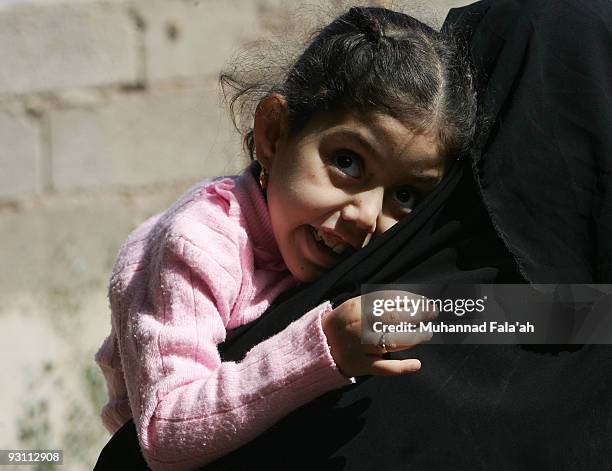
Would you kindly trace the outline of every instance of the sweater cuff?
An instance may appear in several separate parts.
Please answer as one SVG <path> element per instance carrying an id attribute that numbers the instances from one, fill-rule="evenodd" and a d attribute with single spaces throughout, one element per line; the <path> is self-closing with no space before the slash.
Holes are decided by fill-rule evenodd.
<path id="1" fill-rule="evenodd" d="M 322 321 L 323 316 L 332 311 L 333 309 L 330 301 L 327 301 L 322 304 L 316 308 L 318 313 L 317 319 L 316 326 L 317 337 L 321 339 L 323 345 L 325 350 L 325 355 L 330 363 L 332 368 L 346 380 L 349 382 L 346 384 L 355 384 L 356 380 L 355 377 L 348 377 L 343 374 L 338 367 L 333 358 L 329 344 L 326 336 L 323 330 Z"/>
<path id="2" fill-rule="evenodd" d="M 293 351 L 289 355 L 299 357 L 300 370 L 296 383 L 299 383 L 299 388 L 303 387 L 305 394 L 309 391 L 316 396 L 333 389 L 346 385 L 355 383 L 355 378 L 348 378 L 340 371 L 333 358 L 325 335 L 322 326 L 322 316 L 332 310 L 331 302 L 327 301 L 316 307 L 288 326 L 285 333 L 283 343 Z M 287 358 L 288 362 L 293 359 Z M 286 354 L 291 350 L 287 349 Z"/>

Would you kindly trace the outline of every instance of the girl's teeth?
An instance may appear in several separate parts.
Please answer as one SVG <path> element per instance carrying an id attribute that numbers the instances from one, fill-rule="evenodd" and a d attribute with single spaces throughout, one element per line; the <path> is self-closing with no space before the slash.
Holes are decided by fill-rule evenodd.
<path id="1" fill-rule="evenodd" d="M 322 241 L 325 245 L 333 250 L 337 254 L 343 253 L 346 247 L 345 243 L 340 242 L 333 236 L 328 236 L 326 233 L 319 230 L 314 230 L 315 239 L 318 241 Z"/>
<path id="2" fill-rule="evenodd" d="M 332 247 L 332 249 L 335 253 L 339 254 L 343 253 L 344 249 L 344 246 L 340 245 L 335 245 L 337 246 Z"/>

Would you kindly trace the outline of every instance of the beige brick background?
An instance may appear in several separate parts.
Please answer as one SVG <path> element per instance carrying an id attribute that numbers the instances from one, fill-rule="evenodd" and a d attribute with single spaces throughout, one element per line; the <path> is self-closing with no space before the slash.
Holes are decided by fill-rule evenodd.
<path id="1" fill-rule="evenodd" d="M 2 386 L 0 390 L 0 448 L 60 448 L 65 450 L 65 471 L 91 469 L 108 436 L 96 416 L 106 396 L 103 381 L 92 360 L 95 352 L 110 328 L 106 296 L 107 279 L 120 243 L 140 221 L 170 205 L 188 186 L 203 178 L 238 171 L 247 163 L 226 111 L 220 105 L 217 76 L 232 54 L 254 39 L 280 32 L 290 36 L 297 17 L 325 17 L 329 10 L 353 4 L 334 0 L 310 5 L 294 0 L 0 0 L 0 221 L 0 351 Z M 463 0 L 380 1 L 376 3 L 399 8 L 439 28 L 449 7 L 471 3 Z"/>

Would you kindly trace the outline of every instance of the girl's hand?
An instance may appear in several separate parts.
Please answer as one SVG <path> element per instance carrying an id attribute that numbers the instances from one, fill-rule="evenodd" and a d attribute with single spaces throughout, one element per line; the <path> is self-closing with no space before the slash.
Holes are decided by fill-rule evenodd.
<path id="1" fill-rule="evenodd" d="M 411 373 L 419 370 L 422 363 L 417 359 L 392 360 L 383 358 L 384 353 L 378 343 L 382 334 L 372 334 L 371 326 L 376 321 L 384 319 L 385 324 L 399 324 L 404 321 L 418 325 L 422 321 L 432 320 L 437 316 L 437 312 L 428 312 L 421 310 L 409 313 L 404 310 L 386 310 L 383 319 L 366 312 L 363 318 L 370 325 L 363 331 L 371 334 L 362 341 L 362 296 L 357 296 L 346 301 L 322 317 L 322 325 L 333 358 L 340 371 L 347 377 L 366 375 L 396 376 Z M 431 339 L 432 333 L 418 332 L 412 333 L 385 333 L 385 344 L 387 353 L 411 348 L 420 343 Z M 423 300 L 422 296 L 404 291 L 387 290 L 375 292 L 364 295 L 379 300 L 392 300 L 399 296 Z M 364 305 L 373 305 L 369 302 Z"/>

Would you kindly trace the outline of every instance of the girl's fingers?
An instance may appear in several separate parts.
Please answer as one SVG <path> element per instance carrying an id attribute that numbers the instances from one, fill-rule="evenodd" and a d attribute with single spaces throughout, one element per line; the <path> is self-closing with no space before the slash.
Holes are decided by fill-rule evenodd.
<path id="1" fill-rule="evenodd" d="M 399 345 L 387 344 L 384 352 L 381 347 L 377 345 L 362 345 L 362 351 L 369 355 L 380 356 L 387 352 L 395 352 L 410 349 L 416 346 L 416 344 L 403 344 Z"/>
<path id="2" fill-rule="evenodd" d="M 371 363 L 370 370 L 370 374 L 384 376 L 396 376 L 413 373 L 417 371 L 421 368 L 421 362 L 417 359 L 391 360 L 377 358 Z"/>
<path id="3" fill-rule="evenodd" d="M 429 341 L 433 336 L 433 334 L 429 332 L 421 332 L 417 333 L 387 333 L 384 337 L 385 350 L 388 352 L 394 352 L 409 349 L 423 342 Z M 370 354 L 383 354 L 381 340 L 382 334 L 379 334 L 378 339 L 369 338 L 367 339 L 373 343 L 369 344 L 363 344 L 363 352 Z"/>
<path id="4" fill-rule="evenodd" d="M 387 350 L 394 351 L 399 347 L 409 348 L 415 345 L 431 340 L 433 336 L 433 332 L 418 331 L 417 332 L 401 333 L 389 333 L 385 334 L 385 342 L 388 347 Z"/>

